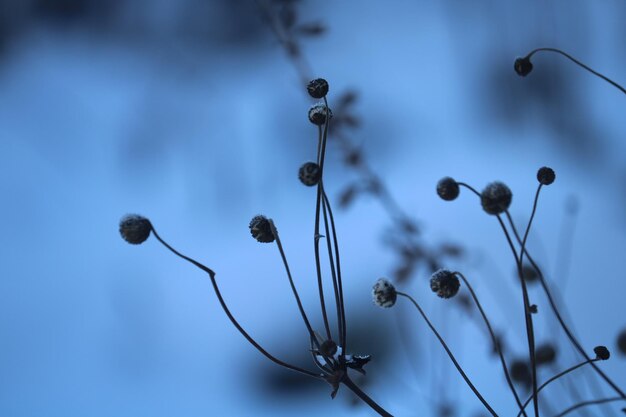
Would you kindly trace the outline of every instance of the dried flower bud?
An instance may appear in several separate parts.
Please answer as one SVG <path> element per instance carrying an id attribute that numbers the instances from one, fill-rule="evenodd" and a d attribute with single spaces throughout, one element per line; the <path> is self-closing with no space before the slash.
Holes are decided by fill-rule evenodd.
<path id="1" fill-rule="evenodd" d="M 119 229 L 120 233 L 124 240 L 131 244 L 141 244 L 148 238 L 152 229 L 152 225 L 148 219 L 140 215 L 130 214 L 123 217 L 120 222 Z"/>
<path id="2" fill-rule="evenodd" d="M 537 314 L 538 312 L 538 308 L 536 304 L 533 304 L 529 306 L 529 312 L 532 314 Z"/>
<path id="3" fill-rule="evenodd" d="M 512 192 L 504 183 L 495 181 L 487 185 L 481 194 L 481 204 L 485 212 L 493 215 L 497 215 L 507 210 L 511 203 L 512 199 Z"/>
<path id="4" fill-rule="evenodd" d="M 626 329 L 623 329 L 618 336 L 617 341 L 617 345 L 618 349 L 622 354 L 626 355 Z"/>
<path id="5" fill-rule="evenodd" d="M 432 291 L 436 293 L 440 297 L 446 299 L 453 297 L 457 294 L 460 287 L 460 283 L 458 277 L 452 272 L 445 269 L 441 269 L 432 274 L 430 281 L 430 286 Z"/>
<path id="6" fill-rule="evenodd" d="M 460 192 L 460 189 L 458 184 L 453 178 L 449 177 L 443 177 L 437 184 L 436 191 L 440 198 L 447 201 L 451 201 L 457 198 Z"/>
<path id="7" fill-rule="evenodd" d="M 270 243 L 274 241 L 275 237 L 272 231 L 269 219 L 262 215 L 256 215 L 250 222 L 249 226 L 252 237 L 259 242 L 266 243 Z"/>
<path id="8" fill-rule="evenodd" d="M 326 123 L 326 113 L 328 112 L 329 119 L 333 117 L 331 109 L 327 107 L 324 103 L 317 103 L 310 107 L 308 113 L 308 117 L 310 122 L 316 125 L 321 126 Z"/>
<path id="9" fill-rule="evenodd" d="M 543 167 L 538 170 L 537 175 L 537 179 L 541 185 L 548 185 L 552 184 L 555 180 L 555 171 L 548 167 Z"/>
<path id="10" fill-rule="evenodd" d="M 327 81 L 323 78 L 319 78 L 313 80 L 309 82 L 307 86 L 307 90 L 310 96 L 316 99 L 320 99 L 326 96 L 329 90 L 329 86 Z"/>
<path id="11" fill-rule="evenodd" d="M 378 306 L 384 308 L 388 308 L 392 307 L 395 303 L 397 299 L 397 293 L 395 288 L 393 284 L 389 281 L 383 278 L 381 278 L 374 284 L 372 292 L 373 302 Z"/>
<path id="12" fill-rule="evenodd" d="M 526 76 L 532 71 L 533 67 L 529 57 L 519 57 L 515 60 L 514 64 L 514 68 L 516 73 L 521 76 L 524 77 Z"/>
<path id="13" fill-rule="evenodd" d="M 608 349 L 604 346 L 596 346 L 594 349 L 594 353 L 596 354 L 596 358 L 600 359 L 601 360 L 608 360 L 610 357 L 610 353 Z"/>
<path id="14" fill-rule="evenodd" d="M 320 167 L 317 163 L 311 162 L 307 162 L 299 168 L 298 178 L 304 185 L 308 186 L 312 186 L 317 185 L 321 178 L 321 171 Z"/>
<path id="15" fill-rule="evenodd" d="M 556 352 L 555 347 L 551 344 L 543 344 L 538 346 L 535 353 L 536 361 L 538 365 L 550 364 L 554 362 L 556 358 Z"/>
<path id="16" fill-rule="evenodd" d="M 329 357 L 333 357 L 337 351 L 338 349 L 337 345 L 334 341 L 330 340 L 326 340 L 320 345 L 319 349 L 319 353 L 324 356 Z"/>

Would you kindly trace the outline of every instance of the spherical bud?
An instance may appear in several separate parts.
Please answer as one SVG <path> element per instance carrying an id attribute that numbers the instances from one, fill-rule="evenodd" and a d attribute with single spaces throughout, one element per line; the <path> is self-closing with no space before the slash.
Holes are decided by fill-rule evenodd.
<path id="1" fill-rule="evenodd" d="M 451 201 L 457 198 L 460 192 L 460 189 L 458 184 L 453 178 L 449 177 L 443 177 L 437 184 L 436 191 L 440 198 L 447 201 Z"/>
<path id="2" fill-rule="evenodd" d="M 525 57 L 523 58 L 519 57 L 515 60 L 514 64 L 514 68 L 516 73 L 521 76 L 524 77 L 526 76 L 532 71 L 533 67 L 529 57 Z"/>
<path id="3" fill-rule="evenodd" d="M 328 82 L 325 79 L 319 78 L 310 81 L 307 86 L 307 90 L 310 96 L 316 99 L 320 99 L 326 96 L 329 90 Z"/>
<path id="4" fill-rule="evenodd" d="M 453 297 L 458 293 L 460 287 L 460 283 L 458 277 L 452 272 L 445 269 L 441 269 L 432 274 L 430 281 L 430 286 L 432 291 L 436 293 L 440 297 L 446 299 Z"/>
<path id="5" fill-rule="evenodd" d="M 619 350 L 622 354 L 626 355 L 626 329 L 623 329 L 618 336 L 617 341 L 617 346 Z"/>
<path id="6" fill-rule="evenodd" d="M 517 359 L 513 361 L 510 367 L 510 374 L 512 379 L 518 383 L 526 386 L 530 385 L 532 381 L 532 377 L 529 365 L 525 361 Z"/>
<path id="7" fill-rule="evenodd" d="M 252 237 L 259 242 L 265 243 L 269 243 L 274 242 L 275 238 L 269 219 L 262 215 L 256 215 L 250 222 L 249 226 Z"/>
<path id="8" fill-rule="evenodd" d="M 539 276 L 535 268 L 530 264 L 524 263 L 522 266 L 522 272 L 524 279 L 527 284 L 533 284 L 539 282 Z M 519 273 L 516 267 L 514 273 L 517 278 L 519 278 Z"/>
<path id="9" fill-rule="evenodd" d="M 312 186 L 317 185 L 321 178 L 321 171 L 320 167 L 317 163 L 311 162 L 307 162 L 299 168 L 298 175 L 299 179 L 304 185 L 308 186 Z"/>
<path id="10" fill-rule="evenodd" d="M 548 167 L 543 167 L 538 170 L 537 175 L 537 179 L 541 185 L 548 185 L 552 184 L 555 180 L 555 171 Z"/>
<path id="11" fill-rule="evenodd" d="M 373 302 L 378 306 L 384 308 L 388 308 L 392 307 L 395 303 L 397 299 L 397 293 L 395 288 L 393 284 L 389 281 L 383 278 L 381 278 L 374 284 L 372 292 Z"/>
<path id="12" fill-rule="evenodd" d="M 594 353 L 596 354 L 596 358 L 602 360 L 608 360 L 610 357 L 610 353 L 608 349 L 604 346 L 596 346 L 594 349 Z"/>
<path id="13" fill-rule="evenodd" d="M 148 219 L 140 215 L 130 214 L 123 217 L 120 222 L 119 229 L 120 233 L 124 240 L 131 244 L 141 244 L 148 238 L 152 229 L 152 225 Z"/>
<path id="14" fill-rule="evenodd" d="M 536 361 L 538 365 L 541 365 L 553 363 L 555 361 L 557 353 L 553 345 L 549 344 L 544 344 L 537 347 L 535 354 Z"/>
<path id="15" fill-rule="evenodd" d="M 319 349 L 319 353 L 324 356 L 329 357 L 333 357 L 337 351 L 338 349 L 337 345 L 334 341 L 330 340 L 326 340 L 320 345 Z"/>
<path id="16" fill-rule="evenodd" d="M 329 120 L 332 116 L 332 112 L 331 109 L 327 107 L 324 103 L 317 103 L 310 107 L 308 113 L 308 117 L 310 122 L 316 125 L 321 126 L 326 123 L 326 114 L 328 113 Z"/>
<path id="17" fill-rule="evenodd" d="M 481 194 L 481 204 L 485 212 L 493 215 L 497 215 L 507 210 L 511 203 L 512 199 L 512 192 L 504 183 L 495 181 L 487 185 Z"/>

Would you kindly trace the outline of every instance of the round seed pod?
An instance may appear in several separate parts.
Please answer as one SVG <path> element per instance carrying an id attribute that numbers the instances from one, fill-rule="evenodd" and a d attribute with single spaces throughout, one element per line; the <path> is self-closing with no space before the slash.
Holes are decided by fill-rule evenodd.
<path id="1" fill-rule="evenodd" d="M 436 190 L 439 197 L 446 201 L 451 201 L 456 199 L 460 193 L 460 189 L 458 184 L 453 178 L 449 177 L 445 177 L 440 180 L 437 184 Z"/>
<path id="2" fill-rule="evenodd" d="M 594 349 L 594 354 L 595 352 L 597 358 L 601 360 L 608 360 L 610 357 L 610 353 L 608 349 L 604 346 L 596 346 Z"/>
<path id="3" fill-rule="evenodd" d="M 132 244 L 141 244 L 148 238 L 152 229 L 152 225 L 148 219 L 140 215 L 134 214 L 129 214 L 122 218 L 119 225 L 119 231 L 123 239 Z"/>
<path id="4" fill-rule="evenodd" d="M 526 283 L 529 284 L 534 284 L 539 282 L 539 276 L 537 272 L 533 266 L 529 263 L 524 263 L 522 266 L 522 273 Z M 514 273 L 515 277 L 519 279 L 519 274 L 517 268 L 515 268 Z"/>
<path id="5" fill-rule="evenodd" d="M 445 269 L 441 269 L 432 274 L 430 281 L 431 290 L 436 293 L 440 297 L 446 299 L 453 297 L 458 293 L 460 286 L 460 282 L 457 276 L 451 271 Z"/>
<path id="6" fill-rule="evenodd" d="M 543 344 L 538 346 L 536 350 L 535 355 L 537 365 L 544 365 L 552 363 L 555 361 L 557 353 L 555 347 L 551 344 Z"/>
<path id="7" fill-rule="evenodd" d="M 384 308 L 388 308 L 392 307 L 395 303 L 397 299 L 397 293 L 395 288 L 393 284 L 389 281 L 381 277 L 374 285 L 372 291 L 372 296 L 374 304 L 380 307 Z"/>
<path id="8" fill-rule="evenodd" d="M 308 83 L 307 87 L 307 91 L 311 97 L 316 99 L 320 99 L 326 96 L 329 90 L 329 84 L 325 79 L 321 78 L 316 79 L 312 80 Z"/>
<path id="9" fill-rule="evenodd" d="M 516 73 L 520 76 L 524 77 L 526 76 L 532 71 L 533 67 L 529 57 L 519 57 L 515 60 L 514 64 L 514 68 Z"/>
<path id="10" fill-rule="evenodd" d="M 617 345 L 618 349 L 622 354 L 626 355 L 626 329 L 623 329 L 618 336 L 617 341 Z"/>
<path id="11" fill-rule="evenodd" d="M 313 186 L 318 184 L 321 178 L 321 171 L 320 167 L 317 163 L 313 162 L 307 162 L 299 168 L 298 175 L 299 179 L 304 185 L 309 186 Z"/>
<path id="12" fill-rule="evenodd" d="M 496 181 L 487 185 L 481 194 L 481 204 L 485 212 L 492 215 L 497 215 L 507 210 L 511 203 L 512 199 L 512 193 L 508 186 L 501 182 Z"/>
<path id="13" fill-rule="evenodd" d="M 272 243 L 275 239 L 269 220 L 265 216 L 261 215 L 256 215 L 250 222 L 249 226 L 252 237 L 259 242 L 264 243 Z"/>
<path id="14" fill-rule="evenodd" d="M 543 167 L 538 170 L 537 175 L 537 179 L 541 185 L 548 185 L 552 184 L 555 180 L 555 171 L 548 167 Z"/>
<path id="15" fill-rule="evenodd" d="M 321 355 L 328 357 L 333 357 L 337 351 L 338 349 L 337 345 L 334 341 L 330 340 L 326 340 L 320 345 L 319 352 Z"/>
<path id="16" fill-rule="evenodd" d="M 518 383 L 526 386 L 530 386 L 532 382 L 532 377 L 530 368 L 527 362 L 523 360 L 517 359 L 512 362 L 510 368 L 510 374 L 512 379 Z"/>
<path id="17" fill-rule="evenodd" d="M 310 107 L 308 113 L 308 117 L 310 122 L 318 126 L 323 126 L 326 122 L 326 112 L 328 111 L 329 120 L 332 116 L 332 112 L 331 109 L 327 107 L 324 103 L 317 103 Z"/>

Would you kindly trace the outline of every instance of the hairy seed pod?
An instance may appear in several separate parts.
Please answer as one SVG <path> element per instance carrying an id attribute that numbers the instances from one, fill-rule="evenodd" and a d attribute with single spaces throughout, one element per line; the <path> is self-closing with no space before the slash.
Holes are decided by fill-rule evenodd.
<path id="1" fill-rule="evenodd" d="M 489 214 L 497 215 L 507 210 L 511 203 L 512 199 L 512 192 L 504 183 L 496 181 L 487 185 L 481 194 L 481 203 L 483 210 Z"/>
<path id="2" fill-rule="evenodd" d="M 318 126 L 323 126 L 326 122 L 326 112 L 328 112 L 329 119 L 332 118 L 332 113 L 331 109 L 327 107 L 324 103 L 317 103 L 310 107 L 308 113 L 308 117 L 310 122 Z"/>
<path id="3" fill-rule="evenodd" d="M 299 179 L 304 185 L 309 186 L 313 186 L 318 184 L 321 178 L 321 171 L 320 167 L 317 163 L 311 162 L 307 162 L 299 168 L 298 175 Z"/>
<path id="4" fill-rule="evenodd" d="M 395 288 L 393 284 L 389 281 L 381 277 L 374 285 L 372 291 L 373 302 L 378 306 L 384 308 L 388 308 L 392 307 L 395 303 L 397 299 L 397 293 Z"/>
<path id="5" fill-rule="evenodd" d="M 543 167 L 538 170 L 537 175 L 537 179 L 541 185 L 548 185 L 552 184 L 555 180 L 555 171 L 548 167 Z"/>
<path id="6" fill-rule="evenodd" d="M 594 349 L 594 354 L 595 352 L 597 358 L 601 360 L 608 360 L 610 357 L 610 353 L 608 349 L 604 346 L 599 345 L 601 346 L 596 346 Z"/>
<path id="7" fill-rule="evenodd" d="M 453 178 L 449 177 L 445 177 L 440 180 L 437 184 L 436 190 L 439 197 L 446 201 L 451 201 L 456 199 L 460 193 L 460 189 L 458 184 Z"/>
<path id="8" fill-rule="evenodd" d="M 309 82 L 307 86 L 307 90 L 310 96 L 316 99 L 320 99 L 326 96 L 329 90 L 329 84 L 325 79 L 321 78 L 317 78 Z"/>
<path id="9" fill-rule="evenodd" d="M 436 293 L 440 297 L 446 299 L 452 298 L 458 293 L 460 286 L 460 282 L 457 276 L 451 271 L 445 269 L 441 269 L 432 274 L 430 281 L 431 290 Z"/>
<path id="10" fill-rule="evenodd" d="M 131 244 L 141 244 L 148 238 L 152 229 L 152 225 L 148 219 L 140 215 L 134 214 L 129 214 L 122 218 L 119 225 L 119 231 L 124 240 Z"/>
<path id="11" fill-rule="evenodd" d="M 532 71 L 533 67 L 529 57 L 519 57 L 515 60 L 514 64 L 514 68 L 516 73 L 520 76 L 524 77 L 526 76 Z"/>
<path id="12" fill-rule="evenodd" d="M 259 242 L 266 243 L 272 243 L 275 239 L 269 220 L 265 216 L 261 215 L 256 215 L 250 222 L 249 226 L 252 237 Z"/>

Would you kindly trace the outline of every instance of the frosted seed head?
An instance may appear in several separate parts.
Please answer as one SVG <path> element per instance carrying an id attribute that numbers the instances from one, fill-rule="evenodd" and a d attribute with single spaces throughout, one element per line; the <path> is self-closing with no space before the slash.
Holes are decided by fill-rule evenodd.
<path id="1" fill-rule="evenodd" d="M 508 186 L 501 182 L 496 181 L 487 185 L 481 194 L 481 203 L 483 210 L 489 214 L 497 215 L 507 210 L 511 203 L 512 199 L 512 193 Z"/>
<path id="2" fill-rule="evenodd" d="M 312 80 L 308 83 L 307 87 L 307 91 L 311 97 L 316 99 L 320 99 L 326 96 L 329 90 L 329 84 L 325 79 L 321 78 L 316 79 Z"/>
<path id="3" fill-rule="evenodd" d="M 326 106 L 325 104 L 320 102 L 315 104 L 311 106 L 308 112 L 308 117 L 310 122 L 318 126 L 323 126 L 326 122 L 326 113 L 328 112 L 329 119 L 333 117 L 331 109 Z"/>
<path id="4" fill-rule="evenodd" d="M 384 308 L 388 308 L 392 307 L 395 303 L 397 299 L 397 293 L 395 288 L 393 284 L 389 281 L 381 277 L 373 286 L 372 295 L 374 304 L 380 307 Z"/>
<path id="5" fill-rule="evenodd" d="M 152 225 L 148 219 L 140 215 L 134 214 L 129 214 L 122 218 L 119 225 L 119 231 L 124 240 L 131 244 L 135 244 L 135 245 L 143 243 L 149 236 L 152 229 Z"/>
<path id="6" fill-rule="evenodd" d="M 321 178 L 321 170 L 318 164 L 313 162 L 307 162 L 299 168 L 298 175 L 299 179 L 304 185 L 308 186 L 312 186 L 317 185 Z"/>
<path id="7" fill-rule="evenodd" d="M 264 243 L 270 243 L 274 241 L 275 237 L 272 231 L 269 219 L 262 215 L 256 215 L 250 222 L 249 226 L 252 237 L 258 241 Z"/>
<path id="8" fill-rule="evenodd" d="M 445 269 L 441 269 L 432 274 L 430 281 L 431 290 L 440 297 L 446 299 L 454 297 L 459 292 L 460 284 L 458 277 L 451 271 Z"/>
<path id="9" fill-rule="evenodd" d="M 455 200 L 458 196 L 460 192 L 460 189 L 458 184 L 453 178 L 449 177 L 444 177 L 437 183 L 437 187 L 436 189 L 438 196 L 444 200 L 449 201 Z"/>

